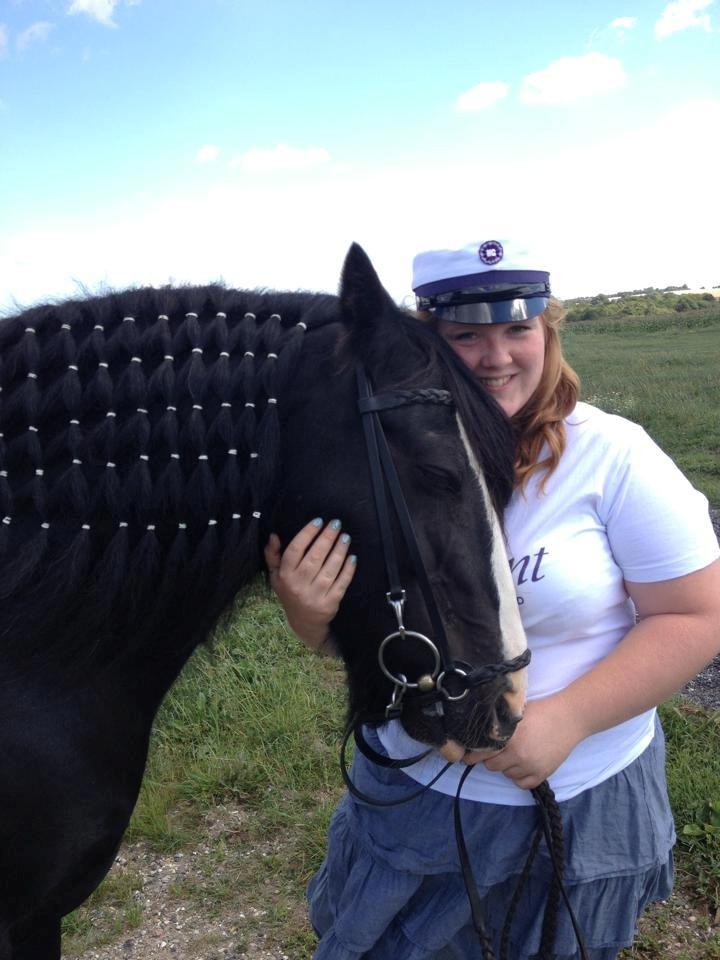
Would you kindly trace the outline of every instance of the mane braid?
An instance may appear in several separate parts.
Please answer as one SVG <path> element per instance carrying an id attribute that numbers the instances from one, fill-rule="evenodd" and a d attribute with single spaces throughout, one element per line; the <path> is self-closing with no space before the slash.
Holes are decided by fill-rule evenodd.
<path id="1" fill-rule="evenodd" d="M 280 442 L 279 414 L 284 388 L 298 360 L 306 328 L 336 319 L 335 298 L 319 295 L 232 291 L 215 287 L 144 289 L 32 309 L 0 321 L 0 597 L 3 607 L 0 641 L 19 665 L 33 658 L 81 663 L 146 650 L 149 656 L 183 656 L 205 637 L 244 584 L 260 568 L 265 512 L 272 505 L 277 479 Z"/>

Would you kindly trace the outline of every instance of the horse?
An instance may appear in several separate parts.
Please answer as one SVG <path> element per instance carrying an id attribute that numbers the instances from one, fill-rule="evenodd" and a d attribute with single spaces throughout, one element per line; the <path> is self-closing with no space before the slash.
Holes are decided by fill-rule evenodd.
<path id="1" fill-rule="evenodd" d="M 454 662 L 472 667 L 517 657 L 525 648 L 498 519 L 513 487 L 514 435 L 505 416 L 436 334 L 392 302 L 361 247 L 352 245 L 343 268 L 339 295 L 226 289 L 218 285 L 135 289 L 34 307 L 0 320 L 0 960 L 56 960 L 60 955 L 60 921 L 95 890 L 112 864 L 138 795 L 155 711 L 195 648 L 207 640 L 242 588 L 263 569 L 262 548 L 273 529 L 285 542 L 313 516 L 341 517 L 361 562 L 332 627 L 348 676 L 348 711 L 380 723 L 407 678 L 433 672 L 426 647 L 401 630 L 385 597 L 388 587 L 357 394 L 357 364 L 362 364 L 377 391 L 450 398 L 452 402 L 412 402 L 377 413 L 385 432 Z M 509 736 L 523 709 L 525 670 L 500 675 L 433 710 L 408 696 L 401 719 L 410 734 L 430 745 L 442 745 L 448 738 L 477 749 Z M 432 634 L 432 624 L 407 546 L 395 550 L 406 596 L 405 617 L 412 631 Z M 377 656 L 383 636 L 399 641 L 385 664 Z M 390 529 L 402 544 L 398 517 L 391 516 Z"/>

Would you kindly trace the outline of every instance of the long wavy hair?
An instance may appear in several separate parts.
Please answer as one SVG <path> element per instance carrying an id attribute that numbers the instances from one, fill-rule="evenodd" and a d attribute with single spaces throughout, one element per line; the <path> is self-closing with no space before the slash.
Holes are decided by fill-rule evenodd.
<path id="1" fill-rule="evenodd" d="M 517 430 L 518 442 L 515 465 L 516 484 L 523 490 L 534 473 L 545 472 L 540 484 L 541 491 L 557 466 L 566 445 L 566 435 L 564 420 L 574 408 L 580 394 L 580 379 L 563 355 L 560 333 L 566 313 L 560 301 L 552 298 L 541 317 L 545 331 L 545 352 L 543 372 L 538 386 L 526 404 L 511 419 Z"/>

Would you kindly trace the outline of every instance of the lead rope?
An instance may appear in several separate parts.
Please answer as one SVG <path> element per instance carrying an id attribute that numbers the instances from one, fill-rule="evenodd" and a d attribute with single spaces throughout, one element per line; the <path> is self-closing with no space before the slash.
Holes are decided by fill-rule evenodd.
<path id="1" fill-rule="evenodd" d="M 531 791 L 539 810 L 540 822 L 535 832 L 525 863 L 509 905 L 501 933 L 500 960 L 508 960 L 509 937 L 514 917 L 542 839 L 544 838 L 550 857 L 552 868 L 552 878 L 544 911 L 538 960 L 552 960 L 557 928 L 557 917 L 561 897 L 568 911 L 580 952 L 581 960 L 589 960 L 587 948 L 564 885 L 564 846 L 559 808 L 553 792 L 547 781 L 543 781 L 539 786 Z M 433 779 L 399 800 L 378 800 L 361 791 L 352 781 L 347 769 L 346 748 L 352 734 L 361 753 L 372 762 L 389 769 L 403 769 L 423 759 L 433 752 L 431 748 L 419 754 L 403 759 L 393 759 L 377 752 L 368 744 L 362 732 L 362 720 L 358 716 L 351 721 L 344 735 L 340 751 L 341 774 L 349 791 L 354 797 L 371 806 L 386 807 L 401 805 L 419 797 L 434 785 L 453 764 L 448 761 Z M 461 776 L 453 803 L 455 834 L 459 860 L 464 883 L 470 906 L 472 923 L 480 943 L 483 960 L 497 960 L 488 934 L 481 898 L 475 881 L 463 831 L 460 803 L 462 787 L 474 767 L 468 766 Z"/>

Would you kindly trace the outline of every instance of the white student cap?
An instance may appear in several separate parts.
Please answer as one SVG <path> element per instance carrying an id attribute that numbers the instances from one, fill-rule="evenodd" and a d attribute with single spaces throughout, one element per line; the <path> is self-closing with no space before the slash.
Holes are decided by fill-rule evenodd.
<path id="1" fill-rule="evenodd" d="M 418 254 L 413 260 L 413 288 L 416 294 L 418 310 L 431 312 L 439 319 L 462 323 L 479 324 L 521 322 L 539 315 L 546 309 L 551 292 L 549 272 L 541 268 L 538 260 L 523 247 L 509 240 L 489 239 L 472 243 L 455 250 L 434 250 Z"/>

